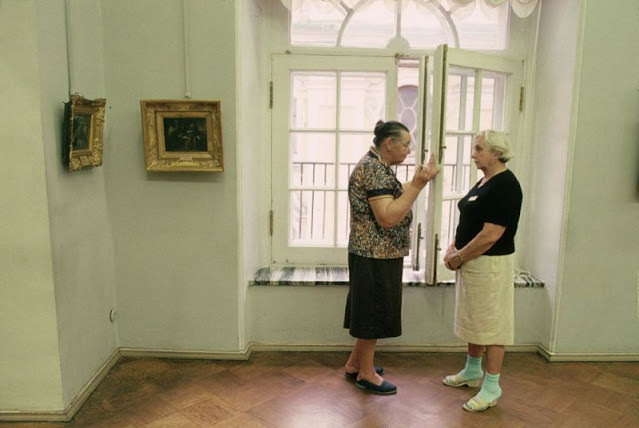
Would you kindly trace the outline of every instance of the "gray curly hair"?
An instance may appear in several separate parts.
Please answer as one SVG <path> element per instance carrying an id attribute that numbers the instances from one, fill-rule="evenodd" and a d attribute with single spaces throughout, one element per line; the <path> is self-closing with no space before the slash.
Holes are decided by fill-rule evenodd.
<path id="1" fill-rule="evenodd" d="M 494 152 L 500 153 L 502 155 L 498 158 L 501 162 L 505 163 L 512 159 L 513 156 L 510 145 L 507 139 L 505 134 L 502 132 L 491 130 L 483 130 L 476 134 L 476 138 L 481 138 L 485 142 L 488 149 Z"/>

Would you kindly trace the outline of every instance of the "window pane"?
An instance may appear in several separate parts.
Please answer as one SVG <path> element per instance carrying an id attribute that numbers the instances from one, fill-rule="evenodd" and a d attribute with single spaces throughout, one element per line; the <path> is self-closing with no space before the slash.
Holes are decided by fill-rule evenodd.
<path id="1" fill-rule="evenodd" d="M 417 140 L 417 130 L 419 110 L 419 61 L 412 59 L 401 59 L 398 64 L 398 73 L 397 110 L 397 120 L 405 124 L 409 130 L 411 135 L 411 151 L 402 164 L 415 166 L 418 143 Z M 400 167 L 398 178 L 402 181 L 402 173 Z M 409 172 L 405 168 L 404 173 Z M 403 181 L 409 181 L 405 178 Z"/>
<path id="2" fill-rule="evenodd" d="M 399 121 L 406 125 L 410 131 L 411 135 L 411 148 L 414 149 L 415 145 L 414 139 L 417 124 L 418 100 L 418 90 L 417 86 L 410 85 L 406 85 L 399 88 L 399 93 L 397 110 Z"/>
<path id="3" fill-rule="evenodd" d="M 507 76 L 503 74 L 493 73 L 486 73 L 482 79 L 482 97 L 480 122 L 483 129 L 490 129 L 503 130 L 504 113 L 505 109 L 504 103 L 506 96 L 506 86 Z"/>
<path id="4" fill-rule="evenodd" d="M 350 47 L 384 48 L 388 43 L 396 34 L 396 10 L 394 1 L 371 1 L 358 3 L 358 7 L 352 17 L 346 24 L 342 41 L 340 46 Z"/>
<path id="5" fill-rule="evenodd" d="M 314 133 L 292 132 L 290 138 L 290 158 L 291 166 L 289 183 L 293 187 L 317 187 L 334 186 L 335 160 L 335 137 L 334 133 Z"/>
<path id="6" fill-rule="evenodd" d="M 446 200 L 442 201 L 442 217 L 440 235 L 440 248 L 447 249 L 454 240 L 458 218 L 457 199 L 450 200 Z"/>
<path id="7" fill-rule="evenodd" d="M 485 1 L 471 1 L 466 5 L 446 0 L 291 0 L 291 12 L 290 37 L 292 45 L 300 45 L 326 47 L 345 47 L 386 48 L 391 40 L 397 37 L 405 39 L 412 49 L 434 48 L 438 45 L 446 43 L 454 47 L 482 50 L 504 50 L 507 46 L 506 40 L 508 28 L 508 1 L 497 7 L 488 6 Z M 398 18 L 401 22 L 400 35 L 397 28 Z"/>
<path id="8" fill-rule="evenodd" d="M 446 136 L 446 148 L 444 153 L 443 174 L 444 183 L 443 188 L 445 194 L 454 192 L 456 187 L 456 182 L 458 158 L 458 153 L 457 136 Z"/>
<path id="9" fill-rule="evenodd" d="M 443 177 L 444 181 L 443 186 L 444 195 L 449 195 L 452 193 L 462 194 L 467 192 L 470 187 L 470 169 L 472 161 L 471 154 L 471 146 L 473 139 L 473 135 L 448 135 L 446 138 L 446 148 L 444 154 L 443 171 Z"/>
<path id="10" fill-rule="evenodd" d="M 452 13 L 452 19 L 454 20 L 460 43 L 459 47 L 467 49 L 488 50 L 506 50 L 507 21 L 508 11 L 508 1 L 497 7 L 489 7 L 482 1 L 477 2 L 472 2 L 471 6 L 458 9 Z M 468 12 L 472 10 L 470 14 Z"/>
<path id="11" fill-rule="evenodd" d="M 320 129 L 335 129 L 336 125 L 336 72 L 291 72 L 292 93 L 290 122 L 293 129 L 307 128 Z"/>
<path id="12" fill-rule="evenodd" d="M 348 185 L 348 180 L 353 169 L 359 161 L 368 151 L 372 143 L 372 131 L 365 133 L 357 133 L 341 134 L 340 138 L 339 153 L 339 162 L 338 187 L 341 189 L 346 189 Z"/>
<path id="13" fill-rule="evenodd" d="M 415 169 L 414 162 L 414 157 L 412 163 L 408 163 L 408 157 L 403 163 L 392 168 L 395 170 L 397 178 L 400 182 L 405 183 L 413 179 Z"/>
<path id="14" fill-rule="evenodd" d="M 411 0 L 402 2 L 401 28 L 403 37 L 408 40 L 411 48 L 429 48 L 446 43 L 454 45 L 451 28 L 443 16 L 432 2 L 428 3 L 418 0 Z"/>
<path id="15" fill-rule="evenodd" d="M 344 247 L 348 246 L 348 237 L 350 230 L 350 212 L 347 191 L 337 191 L 338 205 L 338 213 L 337 236 L 337 246 Z"/>
<path id="16" fill-rule="evenodd" d="M 446 117 L 446 125 L 447 129 L 455 130 L 458 129 L 458 125 L 460 120 L 461 100 L 461 75 L 449 74 L 447 81 Z"/>
<path id="17" fill-rule="evenodd" d="M 292 45 L 336 46 L 337 41 L 337 37 L 346 13 L 344 9 L 332 2 L 325 1 L 291 0 L 291 9 L 290 37 Z"/>
<path id="18" fill-rule="evenodd" d="M 474 89 L 475 80 L 471 70 L 451 67 L 447 82 L 447 119 L 446 123 L 447 129 L 464 131 L 471 130 L 473 125 Z"/>
<path id="19" fill-rule="evenodd" d="M 333 245 L 334 237 L 334 221 L 333 216 L 335 201 L 335 192 L 331 191 L 301 190 L 288 192 L 290 196 L 289 201 L 290 212 L 289 245 L 294 246 L 307 245 L 312 244 L 313 246 L 324 245 Z"/>
<path id="20" fill-rule="evenodd" d="M 480 115 L 480 129 L 493 129 L 493 124 L 494 104 L 495 100 L 494 93 L 494 79 L 490 78 L 483 78 L 482 81 L 481 114 Z"/>
<path id="21" fill-rule="evenodd" d="M 475 80 L 475 76 L 465 76 L 467 89 L 466 92 L 466 101 L 464 118 L 465 120 L 460 123 L 460 130 L 468 131 L 473 129 L 474 110 Z"/>
<path id="22" fill-rule="evenodd" d="M 367 130 L 373 130 L 375 123 L 384 117 L 385 111 L 385 94 L 386 76 L 384 73 L 364 72 L 344 72 L 340 74 L 340 118 L 339 125 L 340 129 Z"/>
<path id="23" fill-rule="evenodd" d="M 465 136 L 463 140 L 463 166 L 462 193 L 466 193 L 475 183 L 470 183 L 471 175 L 471 165 L 473 161 L 471 157 L 471 153 L 474 136 Z"/>

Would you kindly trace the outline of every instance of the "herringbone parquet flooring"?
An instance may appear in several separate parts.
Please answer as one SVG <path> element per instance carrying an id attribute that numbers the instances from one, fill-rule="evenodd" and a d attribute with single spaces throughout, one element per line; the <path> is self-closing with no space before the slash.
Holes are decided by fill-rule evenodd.
<path id="1" fill-rule="evenodd" d="M 464 363 L 464 353 L 378 353 L 376 363 L 385 367 L 385 377 L 398 385 L 398 394 L 391 396 L 377 396 L 359 390 L 343 376 L 342 366 L 347 356 L 344 352 L 257 352 L 247 361 L 174 360 L 145 358 L 120 360 L 72 420 L 67 423 L 0 423 L 0 428 L 106 427 L 111 428 L 210 427 L 273 428 L 402 427 L 606 427 L 639 427 L 639 363 L 550 363 L 533 353 L 507 353 L 501 383 L 503 394 L 498 406 L 480 414 L 471 414 L 461 409 L 461 404 L 475 393 L 477 389 L 445 387 L 441 382 L 444 375 L 457 372 Z"/>

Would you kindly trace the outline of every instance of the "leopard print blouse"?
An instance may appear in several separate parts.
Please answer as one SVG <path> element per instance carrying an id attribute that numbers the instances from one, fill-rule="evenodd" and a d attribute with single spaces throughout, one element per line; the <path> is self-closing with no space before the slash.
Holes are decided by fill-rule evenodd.
<path id="1" fill-rule="evenodd" d="M 352 172 L 349 181 L 348 192 L 351 213 L 349 243 L 348 248 L 349 252 L 363 257 L 382 259 L 388 259 L 401 258 L 408 255 L 410 243 L 409 230 L 412 219 L 412 212 L 408 213 L 406 217 L 398 224 L 390 228 L 384 228 L 377 223 L 368 199 L 379 195 L 390 195 L 394 198 L 398 198 L 403 192 L 403 187 L 390 167 L 386 164 L 381 156 L 373 146 L 370 151 L 361 159 Z"/>

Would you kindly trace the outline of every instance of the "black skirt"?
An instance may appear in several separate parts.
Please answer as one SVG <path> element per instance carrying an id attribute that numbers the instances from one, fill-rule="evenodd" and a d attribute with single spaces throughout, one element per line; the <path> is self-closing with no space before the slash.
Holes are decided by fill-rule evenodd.
<path id="1" fill-rule="evenodd" d="M 401 336 L 401 328 L 402 286 L 403 258 L 391 259 L 376 259 L 363 257 L 349 253 L 348 259 L 349 269 L 349 290 L 346 303 L 344 325 L 353 337 L 365 339 L 375 339 Z"/>

